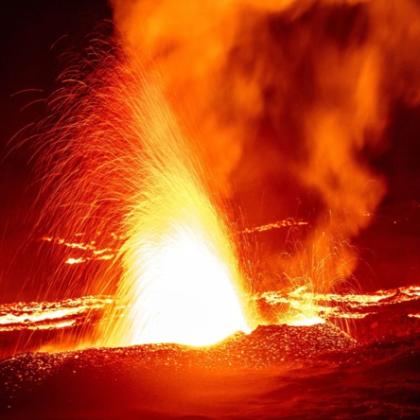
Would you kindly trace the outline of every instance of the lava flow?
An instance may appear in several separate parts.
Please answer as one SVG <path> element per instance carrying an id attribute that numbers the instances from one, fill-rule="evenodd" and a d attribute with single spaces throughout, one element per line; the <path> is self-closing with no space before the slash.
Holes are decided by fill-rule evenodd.
<path id="1" fill-rule="evenodd" d="M 377 338 L 378 333 L 385 337 L 395 334 L 401 336 L 420 331 L 420 286 L 411 286 L 385 290 L 362 294 L 330 294 L 312 293 L 300 288 L 287 292 L 267 292 L 253 298 L 272 325 L 286 325 L 297 328 L 297 335 L 300 327 L 320 325 L 336 325 L 351 335 L 359 342 L 371 342 Z M 123 302 L 111 296 L 88 296 L 84 297 L 53 302 L 34 302 L 0 305 L 0 335 L 5 343 L 0 349 L 0 354 L 6 355 L 29 350 L 39 350 L 59 351 L 90 347 L 93 342 L 90 334 L 98 325 L 111 323 L 110 316 L 120 318 L 129 310 Z M 24 335 L 32 336 L 32 340 L 21 340 Z M 204 331 L 208 326 L 203 323 L 199 327 Z M 395 318 L 390 325 L 389 320 L 390 316 Z M 177 299 L 175 292 L 170 298 Z M 178 342 L 176 338 L 167 342 Z M 376 331 L 369 328 L 376 325 Z M 173 302 L 167 302 L 168 306 L 172 306 Z M 199 331 L 198 337 L 202 336 Z"/>

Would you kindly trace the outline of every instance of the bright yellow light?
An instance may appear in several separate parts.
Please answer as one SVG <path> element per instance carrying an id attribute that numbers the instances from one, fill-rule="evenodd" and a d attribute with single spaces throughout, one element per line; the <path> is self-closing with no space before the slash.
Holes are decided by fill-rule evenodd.
<path id="1" fill-rule="evenodd" d="M 240 299 L 241 277 L 236 256 L 223 219 L 212 202 L 210 194 L 202 179 L 192 146 L 181 131 L 166 102 L 156 89 L 147 85 L 138 105 L 133 109 L 135 126 L 139 128 L 138 138 L 141 143 L 138 156 L 133 156 L 133 177 L 126 181 L 133 183 L 138 192 L 133 196 L 131 208 L 124 221 L 126 240 L 121 250 L 123 276 L 117 295 L 127 309 L 123 317 L 111 325 L 111 331 L 106 331 L 107 345 L 122 345 L 169 342 L 193 345 L 207 345 L 215 343 L 238 331 L 249 332 Z"/>
<path id="2" fill-rule="evenodd" d="M 146 246 L 147 261 L 138 261 L 137 273 L 139 277 L 136 283 L 138 304 L 133 306 L 131 313 L 133 327 L 131 341 L 135 343 L 148 343 L 171 342 L 195 345 L 205 345 L 214 343 L 239 330 L 247 331 L 248 329 L 243 317 L 237 294 L 232 283 L 231 274 L 214 249 L 208 244 L 201 231 L 194 231 L 191 226 L 179 225 Z"/>

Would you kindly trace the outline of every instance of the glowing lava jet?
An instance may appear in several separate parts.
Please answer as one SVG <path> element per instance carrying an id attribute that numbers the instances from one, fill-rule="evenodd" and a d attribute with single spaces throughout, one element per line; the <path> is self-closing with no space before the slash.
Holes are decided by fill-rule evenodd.
<path id="1" fill-rule="evenodd" d="M 130 344 L 170 342 L 197 345 L 205 345 L 214 343 L 237 331 L 248 331 L 238 294 L 240 275 L 235 255 L 224 224 L 210 200 L 203 183 L 195 170 L 191 147 L 184 138 L 162 97 L 154 87 L 145 85 L 145 106 L 136 117 L 137 122 L 147 134 L 142 151 L 143 170 L 140 175 L 138 195 L 133 202 L 137 203 L 130 211 L 124 221 L 127 239 L 122 249 L 124 273 L 119 292 L 121 298 L 128 301 L 128 313 L 114 325 L 110 344 Z"/>
<path id="2" fill-rule="evenodd" d="M 84 281 L 89 294 L 113 293 L 117 304 L 106 313 L 90 344 L 110 346 L 166 342 L 208 346 L 238 331 L 249 331 L 242 290 L 243 284 L 237 258 L 225 221 L 215 204 L 220 197 L 209 187 L 212 174 L 209 164 L 200 159 L 199 145 L 186 134 L 187 130 L 174 113 L 170 95 L 163 91 L 158 72 L 144 70 L 143 66 L 127 61 L 122 53 L 114 57 L 106 54 L 101 58 L 108 66 L 101 66 L 82 84 L 76 83 L 71 92 L 77 100 L 74 107 L 58 106 L 59 123 L 47 131 L 41 164 L 47 171 L 45 178 L 46 202 L 43 227 L 53 236 L 44 239 L 55 243 L 57 237 L 68 238 L 62 243 L 67 247 L 78 249 L 78 244 L 66 241 L 80 233 L 88 245 L 82 248 L 92 252 L 92 257 L 65 260 L 74 268 L 69 275 L 64 266 L 57 276 L 61 281 L 53 286 L 67 296 L 68 290 L 61 285 Z M 115 256 L 107 251 L 106 238 L 113 232 L 121 241 Z M 95 258 L 113 259 L 111 266 L 81 263 Z"/>

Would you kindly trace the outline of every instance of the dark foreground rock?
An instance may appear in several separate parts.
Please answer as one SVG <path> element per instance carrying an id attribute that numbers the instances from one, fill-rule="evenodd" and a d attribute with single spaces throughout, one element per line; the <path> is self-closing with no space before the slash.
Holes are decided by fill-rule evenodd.
<path id="1" fill-rule="evenodd" d="M 268 326 L 259 328 L 249 335 L 237 335 L 216 346 L 205 349 L 174 345 L 152 345 L 110 349 L 94 349 L 56 354 L 31 353 L 18 356 L 0 363 L 0 395 L 1 415 L 7 418 L 263 418 L 295 417 L 320 418 L 336 417 L 347 418 L 373 416 L 400 417 L 419 415 L 420 340 L 418 336 L 367 347 L 357 347 L 352 339 L 334 327 L 325 324 L 307 327 Z"/>

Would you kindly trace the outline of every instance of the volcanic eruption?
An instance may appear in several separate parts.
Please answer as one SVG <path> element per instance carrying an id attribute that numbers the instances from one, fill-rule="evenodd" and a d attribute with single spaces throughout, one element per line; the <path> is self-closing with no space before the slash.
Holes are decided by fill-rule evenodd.
<path id="1" fill-rule="evenodd" d="M 293 384 L 307 390 L 315 378 L 330 405 L 316 407 L 322 417 L 340 414 L 349 397 L 338 395 L 340 405 L 329 399 L 333 383 L 325 377 L 357 373 L 373 383 L 377 371 L 357 371 L 360 360 L 367 366 L 383 362 L 391 371 L 408 352 L 418 352 L 420 292 L 416 276 L 406 282 L 378 283 L 363 289 L 368 265 L 377 258 L 372 243 L 380 250 L 383 231 L 395 245 L 392 227 L 404 220 L 414 226 L 420 215 L 386 213 L 396 188 L 385 157 L 394 144 L 391 133 L 397 105 L 412 113 L 419 106 L 419 57 L 414 53 L 420 38 L 420 10 L 416 1 L 325 1 L 217 0 L 191 1 L 111 0 L 112 35 L 92 35 L 84 52 L 70 58 L 47 101 L 47 114 L 17 146 L 29 149 L 36 178 L 32 225 L 27 240 L 53 267 L 45 280 L 27 282 L 30 291 L 0 305 L 1 354 L 10 358 L 0 364 L 6 410 L 24 413 L 34 407 L 39 415 L 64 416 L 69 401 L 62 384 L 69 384 L 76 393 L 76 417 L 86 408 L 86 415 L 124 415 L 121 406 L 132 407 L 144 416 L 195 415 L 255 417 L 273 415 L 273 400 L 292 415 L 309 415 L 304 409 L 285 402 L 282 393 L 299 400 Z M 403 403 L 406 394 L 398 394 L 395 414 L 419 412 L 418 404 Z M 369 406 L 361 393 L 359 413 L 373 414 L 386 398 L 382 394 Z M 52 389 L 56 401 L 46 409 L 45 396 Z M 343 379 L 343 388 L 355 385 Z M 420 208 L 414 198 L 410 205 Z"/>

